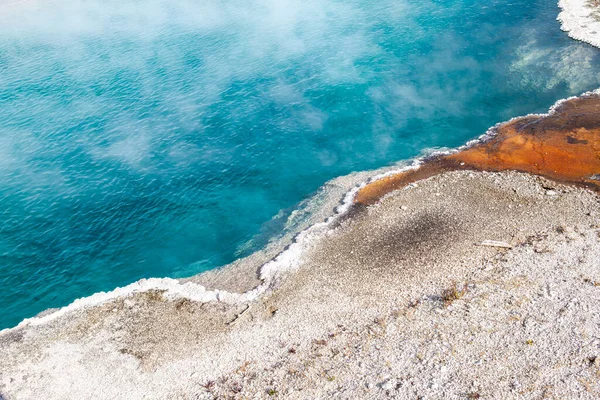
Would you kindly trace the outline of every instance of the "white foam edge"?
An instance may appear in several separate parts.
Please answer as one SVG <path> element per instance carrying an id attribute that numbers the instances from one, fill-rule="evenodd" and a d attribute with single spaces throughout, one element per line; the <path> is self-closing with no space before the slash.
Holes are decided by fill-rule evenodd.
<path id="1" fill-rule="evenodd" d="M 261 284 L 252 290 L 242 293 L 234 293 L 218 290 L 208 290 L 203 286 L 192 282 L 180 283 L 177 279 L 167 278 L 155 278 L 143 279 L 126 286 L 115 289 L 109 292 L 99 292 L 87 297 L 79 298 L 68 305 L 44 315 L 24 319 L 16 327 L 0 330 L 0 335 L 28 326 L 36 326 L 45 324 L 70 313 L 101 305 L 115 299 L 131 297 L 136 294 L 153 290 L 163 292 L 164 297 L 171 300 L 183 298 L 202 303 L 218 301 L 229 304 L 241 303 L 255 300 L 269 289 L 277 279 L 279 275 L 299 267 L 302 262 L 302 256 L 314 243 L 328 232 L 331 225 L 351 209 L 356 195 L 362 188 L 376 181 L 404 172 L 417 169 L 430 158 L 457 153 L 478 144 L 486 142 L 496 135 L 500 127 L 516 120 L 531 117 L 543 118 L 554 114 L 563 103 L 574 99 L 600 95 L 600 88 L 593 91 L 586 92 L 579 96 L 574 96 L 559 100 L 551 107 L 547 113 L 531 114 L 514 118 L 497 124 L 487 130 L 484 134 L 460 147 L 441 151 L 433 151 L 424 156 L 415 158 L 407 165 L 386 168 L 385 172 L 376 174 L 356 186 L 346 193 L 341 203 L 324 222 L 317 223 L 300 232 L 289 246 L 273 259 L 263 265 L 260 269 Z"/>
<path id="2" fill-rule="evenodd" d="M 588 5 L 586 0 L 559 0 L 558 5 L 561 10 L 557 18 L 561 25 L 561 29 L 567 33 L 572 38 L 589 44 L 596 47 L 600 47 L 600 21 L 596 20 L 592 15 L 593 10 Z"/>

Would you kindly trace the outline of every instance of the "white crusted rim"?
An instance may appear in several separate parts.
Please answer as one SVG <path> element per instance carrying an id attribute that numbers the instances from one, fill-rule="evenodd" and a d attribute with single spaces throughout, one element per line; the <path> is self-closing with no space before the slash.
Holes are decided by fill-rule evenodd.
<path id="1" fill-rule="evenodd" d="M 596 47 L 600 47 L 600 21 L 594 15 L 594 11 L 600 11 L 600 10 L 594 10 L 589 4 L 588 0 L 559 0 L 558 5 L 562 10 L 556 19 L 561 23 L 561 29 L 566 32 L 571 38 L 585 42 Z"/>

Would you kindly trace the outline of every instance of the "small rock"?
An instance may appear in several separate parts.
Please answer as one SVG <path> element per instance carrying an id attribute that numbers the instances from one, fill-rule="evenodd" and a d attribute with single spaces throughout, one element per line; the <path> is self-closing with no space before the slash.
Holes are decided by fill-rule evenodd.
<path id="1" fill-rule="evenodd" d="M 124 306 L 127 308 L 131 309 L 135 305 L 135 301 L 134 301 L 130 299 L 125 299 L 124 302 Z"/>
<path id="2" fill-rule="evenodd" d="M 490 240 L 485 240 L 476 244 L 479 246 L 496 247 L 500 248 L 504 248 L 511 249 L 512 245 L 502 241 Z"/>
<path id="3" fill-rule="evenodd" d="M 380 383 L 379 386 L 382 390 L 386 390 L 387 391 L 395 389 L 396 385 L 396 380 L 392 378 L 390 378 Z"/>
<path id="4" fill-rule="evenodd" d="M 572 227 L 568 227 L 564 229 L 564 233 L 567 238 L 573 240 L 577 239 L 578 235 L 579 236 Z"/>

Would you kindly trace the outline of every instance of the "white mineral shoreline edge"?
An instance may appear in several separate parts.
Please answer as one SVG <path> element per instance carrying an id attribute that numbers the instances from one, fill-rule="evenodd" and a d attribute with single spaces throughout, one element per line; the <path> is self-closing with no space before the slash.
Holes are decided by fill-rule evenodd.
<path id="1" fill-rule="evenodd" d="M 558 5 L 562 10 L 556 19 L 561 23 L 561 29 L 566 32 L 571 38 L 585 42 L 596 47 L 600 47 L 600 9 L 596 9 L 589 4 L 589 0 L 559 0 Z"/>
<path id="2" fill-rule="evenodd" d="M 373 182 L 403 172 L 416 169 L 432 157 L 459 152 L 490 139 L 496 135 L 500 127 L 517 119 L 528 117 L 544 117 L 554 114 L 560 105 L 572 99 L 595 95 L 600 95 L 600 88 L 580 95 L 559 100 L 551 107 L 547 113 L 537 114 L 530 114 L 499 123 L 490 128 L 486 133 L 460 147 L 445 151 L 436 151 L 426 156 L 414 159 L 410 165 L 397 168 L 375 175 L 361 183 L 346 193 L 340 206 L 335 209 L 332 215 L 323 222 L 315 224 L 299 233 L 294 239 L 293 243 L 272 260 L 264 264 L 260 269 L 260 278 L 263 282 L 252 290 L 242 293 L 234 293 L 217 290 L 208 290 L 203 286 L 192 282 L 180 283 L 177 279 L 167 278 L 155 278 L 143 279 L 121 288 L 117 288 L 109 292 L 99 292 L 87 297 L 81 298 L 64 307 L 45 315 L 25 319 L 15 327 L 0 330 L 0 335 L 20 328 L 45 324 L 69 313 L 100 305 L 114 299 L 128 297 L 135 294 L 154 290 L 163 291 L 163 296 L 168 299 L 177 299 L 184 298 L 197 302 L 212 302 L 217 301 L 230 304 L 248 302 L 256 299 L 270 288 L 279 274 L 297 268 L 302 260 L 302 256 L 312 245 L 316 241 L 323 237 L 329 230 L 333 223 L 346 214 L 350 209 L 359 190 Z"/>

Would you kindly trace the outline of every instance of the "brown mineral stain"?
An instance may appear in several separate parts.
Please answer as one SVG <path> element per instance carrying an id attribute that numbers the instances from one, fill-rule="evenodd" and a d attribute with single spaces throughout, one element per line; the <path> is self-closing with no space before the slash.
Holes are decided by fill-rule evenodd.
<path id="1" fill-rule="evenodd" d="M 355 202 L 366 205 L 375 203 L 386 194 L 418 180 L 424 179 L 446 171 L 457 170 L 499 171 L 512 170 L 536 174 L 559 181 L 587 186 L 600 192 L 600 97 L 596 95 L 588 95 L 564 102 L 554 110 L 551 115 L 522 117 L 501 125 L 493 138 L 457 153 L 433 158 L 417 169 L 390 176 L 367 185 L 356 195 Z"/>

